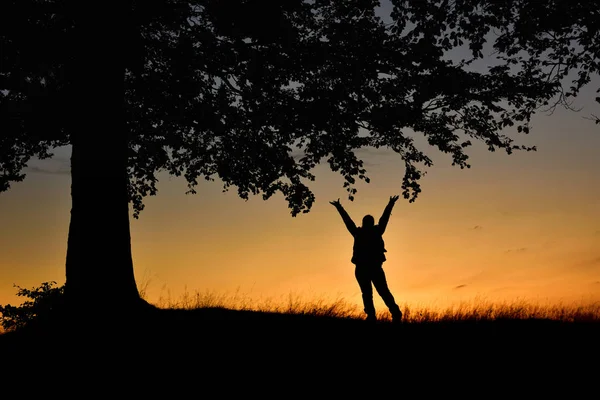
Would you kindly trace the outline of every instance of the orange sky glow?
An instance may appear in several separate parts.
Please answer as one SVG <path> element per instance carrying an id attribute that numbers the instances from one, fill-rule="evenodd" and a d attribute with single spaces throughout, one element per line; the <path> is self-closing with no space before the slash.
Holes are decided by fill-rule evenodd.
<path id="1" fill-rule="evenodd" d="M 511 302 L 521 298 L 539 302 L 600 302 L 600 126 L 585 118 L 599 113 L 594 91 L 600 84 L 594 81 L 577 98 L 572 107 L 581 109 L 578 113 L 558 108 L 553 115 L 535 115 L 529 136 L 506 130 L 519 144 L 538 146 L 538 152 L 492 153 L 479 142 L 469 149 L 471 169 L 462 170 L 451 166 L 451 160 L 415 134 L 415 144 L 436 162 L 421 181 L 423 192 L 413 204 L 401 198 L 397 201 L 384 237 L 388 253 L 384 267 L 391 290 L 398 304 L 447 305 L 476 298 Z M 245 298 L 286 302 L 290 295 L 308 299 L 339 299 L 361 306 L 361 297 L 351 260 L 352 239 L 330 201 L 338 198 L 358 225 L 365 214 L 380 216 L 390 196 L 400 193 L 404 166 L 398 155 L 382 149 L 359 151 L 372 183 L 359 183 L 355 202 L 348 201 L 341 176 L 331 172 L 326 164 L 316 167 L 316 181 L 309 185 L 317 198 L 311 212 L 293 218 L 282 195 L 264 202 L 260 196 L 244 201 L 238 197 L 235 188 L 224 193 L 219 182 L 201 182 L 195 195 L 186 195 L 186 181 L 160 173 L 157 196 L 147 198 L 139 219 L 131 219 L 132 246 L 136 279 L 150 302 L 176 301 L 185 293 L 241 294 Z M 27 178 L 0 196 L 0 304 L 21 304 L 13 284 L 30 289 L 48 280 L 64 284 L 66 247 L 70 213 L 69 147 L 57 149 L 52 160 L 32 160 L 26 170 Z M 384 1 L 378 12 L 385 18 L 392 6 Z M 374 295 L 378 311 L 386 310 L 378 296 Z"/>
<path id="2" fill-rule="evenodd" d="M 436 163 L 422 180 L 423 192 L 414 204 L 402 199 L 397 202 L 384 237 L 388 251 L 384 266 L 390 288 L 399 304 L 445 305 L 476 298 L 508 302 L 519 299 L 547 302 L 581 302 L 600 301 L 600 159 L 600 133 L 597 126 L 582 117 L 588 114 L 558 110 L 553 116 L 536 116 L 532 133 L 520 142 L 538 145 L 538 152 L 512 154 L 491 153 L 478 144 L 471 150 L 472 169 L 460 170 L 433 148 L 427 150 Z M 269 298 L 276 302 L 286 302 L 290 295 L 308 299 L 343 299 L 352 304 L 362 304 L 351 261 L 352 238 L 329 201 L 339 198 L 357 224 L 367 212 L 378 218 L 391 195 L 399 193 L 403 169 L 400 159 L 389 151 L 361 151 L 372 183 L 359 185 L 355 202 L 347 201 L 341 178 L 325 165 L 317 167 L 313 189 L 317 199 L 310 213 L 293 218 L 281 196 L 264 202 L 259 196 L 244 202 L 234 191 L 223 193 L 219 182 L 201 182 L 197 195 L 185 195 L 185 181 L 160 174 L 159 195 L 146 199 L 146 208 L 137 220 L 132 218 L 132 245 L 136 278 L 140 286 L 145 286 L 149 302 L 175 301 L 185 293 L 206 292 L 241 295 L 259 301 Z M 13 284 L 29 288 L 51 280 L 63 283 L 70 205 L 69 148 L 61 148 L 52 160 L 30 162 L 27 179 L 0 195 L 0 304 L 21 304 Z M 376 306 L 383 312 L 382 303 L 376 294 Z"/>

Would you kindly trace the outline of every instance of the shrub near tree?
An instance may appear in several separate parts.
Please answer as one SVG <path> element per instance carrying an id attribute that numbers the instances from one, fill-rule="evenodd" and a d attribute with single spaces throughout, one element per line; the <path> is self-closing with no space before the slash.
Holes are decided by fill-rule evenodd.
<path id="1" fill-rule="evenodd" d="M 49 282 L 43 282 L 40 286 L 28 289 L 14 285 L 18 289 L 17 296 L 30 299 L 18 306 L 8 305 L 0 305 L 0 325 L 4 331 L 13 331 L 24 327 L 34 322 L 46 319 L 51 317 L 53 312 L 59 307 L 64 299 L 64 286 L 57 286 L 56 282 L 53 281 Z"/>

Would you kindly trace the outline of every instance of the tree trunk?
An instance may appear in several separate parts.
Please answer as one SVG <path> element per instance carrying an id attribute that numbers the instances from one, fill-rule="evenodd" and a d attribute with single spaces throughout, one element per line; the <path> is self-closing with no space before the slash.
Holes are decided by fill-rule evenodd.
<path id="1" fill-rule="evenodd" d="M 87 313 L 108 309 L 112 312 L 126 310 L 141 303 L 134 276 L 130 237 L 127 164 L 128 140 L 124 117 L 124 89 L 126 40 L 123 36 L 125 19 L 124 7 L 128 1 L 99 3 L 91 10 L 75 9 L 76 33 L 71 74 L 73 111 L 70 129 L 72 147 L 71 166 L 72 183 L 71 188 L 72 205 L 66 262 L 66 299 L 69 306 L 83 307 Z"/>

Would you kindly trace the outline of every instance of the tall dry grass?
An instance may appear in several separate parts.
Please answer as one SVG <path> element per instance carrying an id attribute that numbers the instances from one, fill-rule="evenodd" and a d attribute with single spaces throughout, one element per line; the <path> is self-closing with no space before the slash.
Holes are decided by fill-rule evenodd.
<path id="1" fill-rule="evenodd" d="M 326 316 L 344 318 L 357 318 L 360 314 L 359 308 L 355 305 L 340 298 L 332 300 L 324 297 L 318 298 L 307 298 L 301 295 L 292 293 L 278 298 L 270 297 L 256 297 L 243 293 L 238 289 L 232 293 L 220 292 L 207 290 L 202 292 L 196 290 L 193 294 L 186 290 L 178 299 L 173 299 L 168 291 L 166 296 L 161 295 L 155 305 L 160 308 L 167 309 L 181 309 L 190 310 L 206 308 L 220 308 L 234 310 L 270 312 L 288 314 L 299 314 L 319 316 Z"/>
<path id="2" fill-rule="evenodd" d="M 545 303 L 528 300 L 493 301 L 482 298 L 475 298 L 468 301 L 462 301 L 449 306 L 435 306 L 404 303 L 400 305 L 406 322 L 419 323 L 428 322 L 488 321 L 504 319 L 522 320 L 527 319 L 547 319 L 565 322 L 600 322 L 600 302 L 590 303 Z M 348 318 L 364 318 L 362 307 L 341 297 L 330 299 L 323 297 L 311 298 L 293 293 L 279 298 L 255 298 L 238 290 L 232 293 L 209 291 L 190 293 L 186 290 L 182 296 L 175 300 L 168 294 L 159 298 L 155 305 L 165 309 L 183 309 L 190 310 L 206 308 L 221 308 L 233 310 L 242 310 Z M 391 318 L 387 311 L 378 311 L 379 320 L 390 320 Z"/>

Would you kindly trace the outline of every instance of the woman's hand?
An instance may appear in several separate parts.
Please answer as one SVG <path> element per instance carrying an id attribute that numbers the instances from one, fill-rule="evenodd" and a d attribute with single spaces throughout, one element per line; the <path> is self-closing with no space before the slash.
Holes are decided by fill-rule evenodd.
<path id="1" fill-rule="evenodd" d="M 330 205 L 331 204 L 337 208 L 337 207 L 341 207 L 341 204 L 339 198 L 338 199 L 334 201 L 330 201 Z"/>

